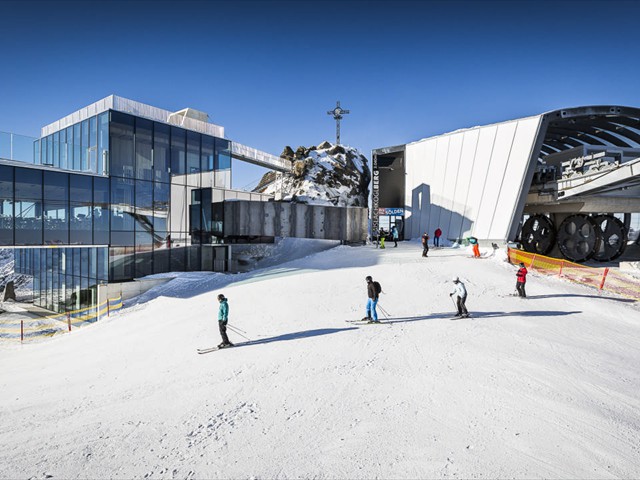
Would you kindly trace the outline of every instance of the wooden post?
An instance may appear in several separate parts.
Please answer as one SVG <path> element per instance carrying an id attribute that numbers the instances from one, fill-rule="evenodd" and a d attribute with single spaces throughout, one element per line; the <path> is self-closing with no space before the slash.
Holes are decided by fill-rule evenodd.
<path id="1" fill-rule="evenodd" d="M 110 314 L 110 299 L 107 298 L 107 315 L 109 318 Z"/>
<path id="2" fill-rule="evenodd" d="M 71 332 L 71 327 L 70 314 L 71 313 L 67 312 L 68 331 Z"/>
<path id="3" fill-rule="evenodd" d="M 24 322 L 25 321 L 21 320 L 21 342 L 23 342 L 24 338 Z"/>
<path id="4" fill-rule="evenodd" d="M 537 254 L 534 254 L 530 264 L 530 269 L 533 269 L 533 267 Z"/>
<path id="5" fill-rule="evenodd" d="M 599 288 L 599 290 L 602 290 L 606 279 L 609 269 L 608 267 L 604 269 L 604 270 Z"/>

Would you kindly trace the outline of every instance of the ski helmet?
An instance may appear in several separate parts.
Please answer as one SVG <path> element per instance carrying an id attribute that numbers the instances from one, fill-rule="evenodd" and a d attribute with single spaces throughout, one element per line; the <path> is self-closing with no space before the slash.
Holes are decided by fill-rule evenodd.
<path id="1" fill-rule="evenodd" d="M 455 277 L 453 280 L 454 283 L 458 283 L 459 281 L 459 277 Z"/>
<path id="2" fill-rule="evenodd" d="M 371 276 L 367 276 L 365 280 L 368 282 L 371 282 L 372 281 L 372 277 Z"/>

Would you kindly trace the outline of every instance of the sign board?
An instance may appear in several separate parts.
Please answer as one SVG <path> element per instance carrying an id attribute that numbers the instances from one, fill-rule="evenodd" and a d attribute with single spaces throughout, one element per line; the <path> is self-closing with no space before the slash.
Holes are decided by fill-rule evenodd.
<path id="1" fill-rule="evenodd" d="M 378 208 L 378 215 L 386 215 L 403 216 L 404 214 L 404 208 Z"/>

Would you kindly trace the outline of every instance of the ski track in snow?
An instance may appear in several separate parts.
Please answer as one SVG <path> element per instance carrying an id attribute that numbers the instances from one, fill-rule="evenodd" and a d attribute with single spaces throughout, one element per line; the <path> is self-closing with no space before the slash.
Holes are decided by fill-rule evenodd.
<path id="1" fill-rule="evenodd" d="M 280 265 L 239 275 L 183 274 L 107 320 L 45 342 L 0 346 L 0 478 L 543 478 L 640 478 L 640 324 L 637 304 L 600 295 L 594 290 L 530 272 L 527 285 L 528 300 L 512 297 L 516 269 L 498 257 L 487 261 L 471 259 L 465 249 L 435 249 L 423 260 L 418 242 L 400 242 L 399 248 L 340 247 Z M 199 356 L 195 349 L 218 344 L 215 297 L 220 290 L 230 299 L 230 324 L 245 330 L 252 343 L 229 331 L 237 347 Z M 363 317 L 366 298 L 366 274 L 383 284 L 380 303 L 392 316 L 380 325 L 357 325 L 345 322 Z M 469 290 L 468 307 L 475 317 L 451 322 L 453 305 L 449 297 L 452 276 L 460 276 Z"/>

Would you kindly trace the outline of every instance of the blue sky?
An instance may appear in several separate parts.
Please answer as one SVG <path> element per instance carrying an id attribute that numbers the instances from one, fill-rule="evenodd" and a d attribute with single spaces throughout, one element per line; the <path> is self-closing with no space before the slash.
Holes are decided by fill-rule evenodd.
<path id="1" fill-rule="evenodd" d="M 229 138 L 278 155 L 285 146 L 311 145 L 335 138 L 335 122 L 326 113 L 338 101 L 351 112 L 342 122 L 342 142 L 359 148 L 369 157 L 372 148 L 400 144 L 452 130 L 531 115 L 563 107 L 596 104 L 640 105 L 637 22 L 640 17 L 640 3 L 633 1 L 476 1 L 388 2 L 384 1 L 268 2 L 77 1 L 23 2 L 0 1 L 0 43 L 2 50 L 0 77 L 0 130 L 38 136 L 40 127 L 112 93 L 170 110 L 191 107 L 208 112 L 213 122 L 223 125 Z M 261 169 L 234 167 L 234 188 L 249 185 L 260 177 Z"/>

